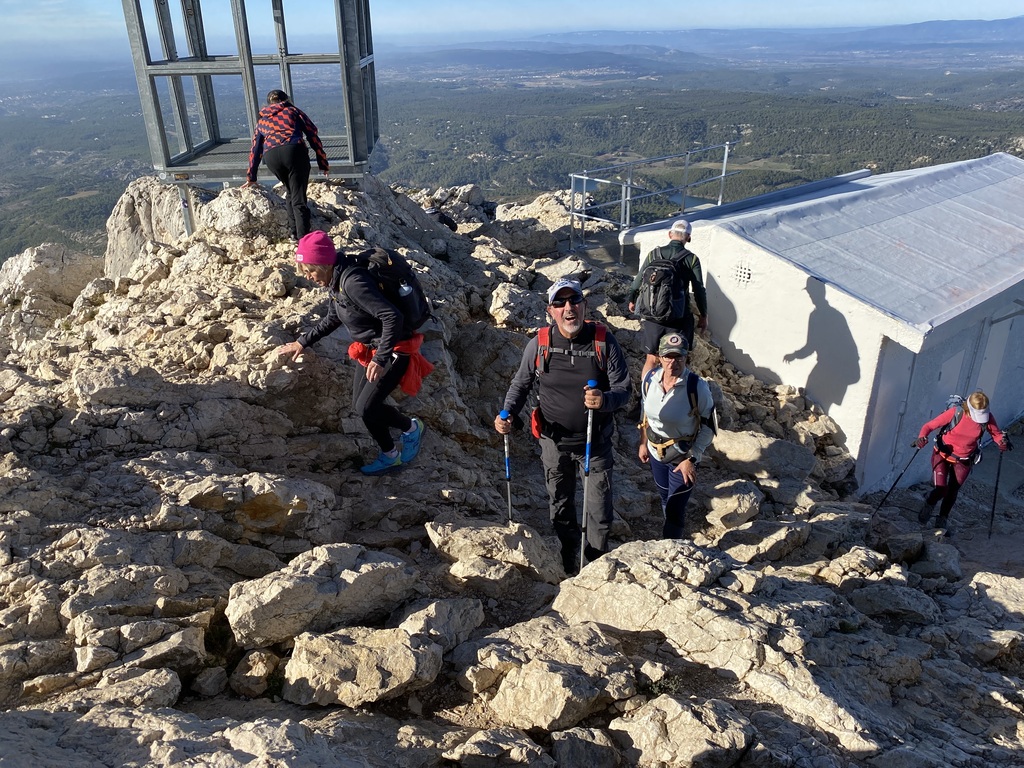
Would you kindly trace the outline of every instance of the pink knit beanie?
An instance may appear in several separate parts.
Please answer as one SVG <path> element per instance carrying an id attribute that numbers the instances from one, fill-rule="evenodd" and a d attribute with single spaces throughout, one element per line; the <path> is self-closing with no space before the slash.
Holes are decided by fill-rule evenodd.
<path id="1" fill-rule="evenodd" d="M 296 262 L 313 265 L 334 265 L 337 260 L 337 253 L 334 243 L 327 233 L 317 230 L 305 235 L 298 243 L 295 254 Z"/>

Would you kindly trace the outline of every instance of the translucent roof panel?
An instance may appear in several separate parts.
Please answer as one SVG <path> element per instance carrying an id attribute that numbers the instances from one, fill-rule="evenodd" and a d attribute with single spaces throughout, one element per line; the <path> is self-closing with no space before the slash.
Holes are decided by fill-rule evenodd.
<path id="1" fill-rule="evenodd" d="M 979 159 L 858 179 L 802 195 L 798 187 L 791 198 L 754 210 L 710 220 L 893 317 L 926 331 L 1024 280 L 1024 160 L 1002 153 Z"/>

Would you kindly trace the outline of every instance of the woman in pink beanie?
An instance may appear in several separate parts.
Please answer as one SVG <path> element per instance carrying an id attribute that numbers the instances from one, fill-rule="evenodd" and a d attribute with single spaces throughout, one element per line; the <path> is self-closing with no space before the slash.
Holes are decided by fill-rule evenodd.
<path id="1" fill-rule="evenodd" d="M 422 373 L 422 362 L 431 367 L 418 351 L 423 335 L 405 327 L 402 313 L 382 292 L 380 286 L 367 269 L 357 266 L 353 258 L 337 251 L 329 235 L 321 231 L 313 231 L 299 241 L 295 256 L 299 272 L 320 286 L 327 288 L 331 299 L 327 315 L 295 341 L 278 347 L 278 355 L 290 355 L 294 362 L 307 347 L 344 325 L 359 348 L 366 350 L 365 376 L 354 376 L 353 407 L 381 449 L 377 458 L 360 469 L 366 475 L 377 475 L 411 462 L 418 454 L 424 427 L 421 419 L 408 417 L 387 402 L 387 398 L 409 373 L 411 362 Z M 401 430 L 401 446 L 396 445 L 391 430 Z"/>

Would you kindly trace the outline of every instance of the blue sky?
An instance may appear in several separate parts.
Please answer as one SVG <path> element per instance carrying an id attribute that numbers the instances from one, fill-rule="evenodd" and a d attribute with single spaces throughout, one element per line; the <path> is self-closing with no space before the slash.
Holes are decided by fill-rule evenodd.
<path id="1" fill-rule="evenodd" d="M 688 29 L 712 27 L 810 27 L 865 26 L 909 23 L 937 19 L 998 19 L 1024 14 L 1021 0 L 978 0 L 970 4 L 957 0 L 859 0 L 850 3 L 833 0 L 724 0 L 703 4 L 685 4 L 675 0 L 641 0 L 631 3 L 617 0 L 466 0 L 371 0 L 370 7 L 375 40 L 395 38 L 407 43 L 419 39 L 435 42 L 442 34 L 462 39 L 523 35 L 544 31 L 611 29 Z M 117 53 L 128 50 L 121 2 L 113 0 L 0 0 L 0 52 L 27 48 L 36 55 L 57 46 L 69 53 L 101 52 Z M 332 0 L 284 0 L 285 12 L 290 31 L 323 28 L 320 19 L 331 19 Z M 219 19 L 230 18 L 229 0 L 202 0 L 208 32 Z M 256 19 L 269 15 L 269 0 L 248 0 L 247 7 L 252 26 L 258 26 Z M 143 0 L 143 8 L 153 8 L 153 0 Z M 172 8 L 180 7 L 180 0 L 169 0 Z"/>

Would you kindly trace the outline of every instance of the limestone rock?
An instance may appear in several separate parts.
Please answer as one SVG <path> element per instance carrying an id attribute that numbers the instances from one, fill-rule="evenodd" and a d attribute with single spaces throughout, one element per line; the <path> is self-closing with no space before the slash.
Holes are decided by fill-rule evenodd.
<path id="1" fill-rule="evenodd" d="M 716 768 L 734 765 L 752 744 L 755 731 L 749 721 L 727 702 L 711 699 L 704 701 L 691 700 L 685 701 L 663 694 L 627 716 L 614 720 L 609 726 L 609 731 L 623 745 L 626 758 L 630 764 L 645 768 L 667 765 L 683 765 Z"/>
<path id="2" fill-rule="evenodd" d="M 77 297 L 90 281 L 102 275 L 102 263 L 100 259 L 75 252 L 61 245 L 45 244 L 27 250 L 5 261 L 0 268 L 0 333 L 0 351 L 22 350 L 29 342 L 41 339 L 54 324 L 69 314 Z"/>
<path id="3" fill-rule="evenodd" d="M 285 668 L 285 683 L 282 695 L 287 700 L 303 705 L 313 703 L 322 705 L 341 704 L 351 707 L 393 698 L 430 684 L 440 672 L 442 660 L 442 647 L 424 638 L 410 635 L 402 629 L 373 630 L 361 627 L 352 627 L 323 635 L 304 634 L 296 638 L 294 651 Z"/>
<path id="4" fill-rule="evenodd" d="M 267 689 L 269 685 L 269 678 L 276 672 L 281 660 L 278 656 L 268 651 L 259 650 L 247 652 L 228 678 L 228 683 L 233 691 L 238 695 L 251 698 L 262 695 Z"/>
<path id="5" fill-rule="evenodd" d="M 924 577 L 943 578 L 949 581 L 958 581 L 962 576 L 959 553 L 955 547 L 937 540 L 925 541 L 923 557 L 910 566 L 912 571 Z"/>
<path id="6" fill-rule="evenodd" d="M 736 432 L 720 429 L 711 448 L 710 452 L 736 471 L 757 478 L 789 478 L 800 480 L 806 479 L 816 465 L 813 452 L 796 444 L 750 432 Z"/>
<path id="7" fill-rule="evenodd" d="M 450 651 L 458 645 L 466 641 L 474 630 L 482 624 L 485 618 L 483 606 L 479 600 L 468 598 L 454 598 L 445 600 L 418 600 L 406 605 L 400 613 L 392 619 L 398 627 L 411 635 L 426 637 L 441 646 L 444 652 Z"/>
<path id="8" fill-rule="evenodd" d="M 192 691 L 201 696 L 208 697 L 215 696 L 223 692 L 228 686 L 229 679 L 226 671 L 224 667 L 218 666 L 208 668 L 201 671 L 194 679 L 190 687 Z"/>
<path id="9" fill-rule="evenodd" d="M 565 626 L 560 619 L 546 617 L 537 619 L 459 646 L 453 653 L 453 665 L 460 670 L 459 683 L 473 692 L 494 691 L 487 704 L 505 724 L 526 729 L 537 727 L 556 730 L 573 726 L 587 716 L 612 702 L 629 698 L 635 693 L 635 679 L 631 663 L 621 654 L 613 640 L 594 625 Z"/>
<path id="10" fill-rule="evenodd" d="M 758 520 L 728 531 L 719 541 L 718 546 L 732 557 L 742 562 L 751 562 L 759 560 L 780 560 L 804 544 L 808 539 L 811 530 L 807 524 L 798 522 L 786 523 L 763 520 Z"/>
<path id="11" fill-rule="evenodd" d="M 554 584 L 559 582 L 564 574 L 561 567 L 560 555 L 532 529 L 519 523 L 508 525 L 496 525 L 474 520 L 445 518 L 440 517 L 425 526 L 432 543 L 448 560 L 455 561 L 476 557 L 480 557 L 514 565 L 526 575 L 536 580 Z"/>
<path id="12" fill-rule="evenodd" d="M 882 584 L 871 584 L 854 591 L 850 597 L 852 604 L 861 612 L 870 616 L 884 616 L 917 624 L 928 624 L 937 621 L 941 612 L 931 599 L 917 590 L 899 586 Z"/>
<path id="13" fill-rule="evenodd" d="M 552 733 L 552 755 L 559 766 L 588 766 L 592 768 L 619 768 L 624 764 L 618 748 L 604 731 L 590 728 L 573 728 L 568 730 Z"/>
<path id="14" fill-rule="evenodd" d="M 709 491 L 711 509 L 706 516 L 708 521 L 714 525 L 728 529 L 740 526 L 757 516 L 760 510 L 760 504 L 765 495 L 751 482 L 744 480 L 735 480 L 719 484 Z"/>
<path id="15" fill-rule="evenodd" d="M 416 573 L 399 559 L 352 545 L 338 544 L 319 547 L 302 554 L 280 571 L 252 581 L 239 582 L 232 586 L 226 613 L 237 643 L 244 648 L 259 648 L 287 640 L 305 631 L 319 631 L 384 616 L 412 593 Z"/>
<path id="16" fill-rule="evenodd" d="M 524 586 L 524 578 L 520 570 L 506 563 L 482 557 L 470 557 L 455 562 L 449 569 L 449 575 L 456 589 L 472 589 L 493 598 L 505 598 L 522 590 Z"/>
<path id="17" fill-rule="evenodd" d="M 442 754 L 444 758 L 466 766 L 526 766 L 526 768 L 555 768 L 556 762 L 523 733 L 514 729 L 506 728 L 497 728 L 480 731 L 458 746 Z"/>

